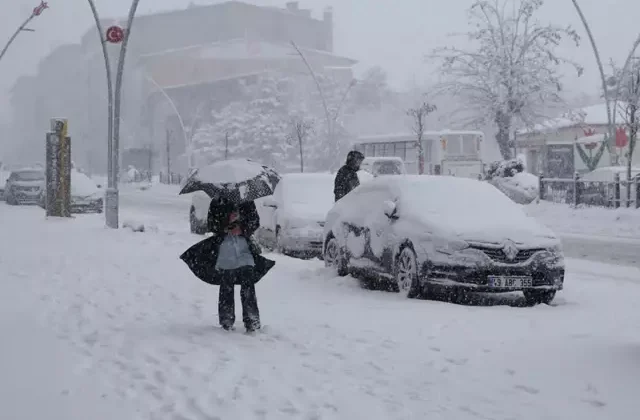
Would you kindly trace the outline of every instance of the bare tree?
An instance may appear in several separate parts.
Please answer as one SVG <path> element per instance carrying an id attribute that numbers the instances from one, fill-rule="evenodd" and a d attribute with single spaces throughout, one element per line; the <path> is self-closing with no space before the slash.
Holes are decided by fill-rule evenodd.
<path id="1" fill-rule="evenodd" d="M 427 116 L 438 108 L 434 105 L 423 101 L 418 107 L 407 109 L 407 115 L 412 119 L 412 129 L 416 135 L 416 146 L 418 150 L 419 174 L 424 174 L 424 164 L 425 160 L 423 142 L 422 142 L 425 129 Z"/>
<path id="2" fill-rule="evenodd" d="M 615 94 L 618 99 L 616 110 L 622 119 L 625 127 L 629 134 L 628 150 L 625 157 L 627 158 L 627 180 L 630 181 L 632 178 L 631 174 L 633 155 L 635 148 L 637 136 L 640 126 L 640 116 L 638 113 L 640 109 L 640 58 L 634 57 L 627 70 L 618 69 L 614 67 L 614 76 L 617 81 L 615 88 Z M 627 208 L 630 204 L 631 190 L 631 183 L 627 181 L 626 186 L 626 202 Z"/>
<path id="3" fill-rule="evenodd" d="M 309 135 L 313 132 L 314 126 L 313 121 L 303 117 L 293 116 L 290 122 L 291 128 L 291 132 L 287 139 L 291 143 L 297 143 L 299 151 L 300 165 L 300 172 L 304 173 L 304 146 Z"/>
<path id="4" fill-rule="evenodd" d="M 577 64 L 557 55 L 555 49 L 566 38 L 579 45 L 579 36 L 572 28 L 553 25 L 542 25 L 533 17 L 543 4 L 543 0 L 476 0 L 469 10 L 469 22 L 472 28 L 464 37 L 475 44 L 474 48 L 463 49 L 454 47 L 437 48 L 430 56 L 441 61 L 441 72 L 444 80 L 436 89 L 437 93 L 457 96 L 464 105 L 459 107 L 456 112 L 466 125 L 479 126 L 490 122 L 497 126 L 496 141 L 505 160 L 511 157 L 509 143 L 511 130 L 514 123 L 531 126 L 538 120 L 546 117 L 543 111 L 546 105 L 563 103 L 560 93 L 562 89 L 560 67 L 565 64 L 573 66 L 580 76 L 584 70 Z"/>

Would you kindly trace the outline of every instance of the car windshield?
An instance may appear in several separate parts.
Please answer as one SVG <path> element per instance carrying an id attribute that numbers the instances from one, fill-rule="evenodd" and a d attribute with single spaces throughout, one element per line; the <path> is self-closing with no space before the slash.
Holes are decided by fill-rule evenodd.
<path id="1" fill-rule="evenodd" d="M 386 175 L 398 175 L 402 174 L 402 166 L 400 162 L 396 161 L 379 161 L 374 163 L 373 170 L 375 174 Z"/>
<path id="2" fill-rule="evenodd" d="M 18 172 L 14 172 L 14 178 L 19 181 L 39 181 L 44 180 L 45 177 L 43 172 L 39 171 L 22 171 Z"/>

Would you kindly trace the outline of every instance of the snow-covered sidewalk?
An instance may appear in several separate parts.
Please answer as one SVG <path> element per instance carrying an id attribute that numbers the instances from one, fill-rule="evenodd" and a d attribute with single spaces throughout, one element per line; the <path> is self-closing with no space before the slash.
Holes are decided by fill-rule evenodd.
<path id="1" fill-rule="evenodd" d="M 105 230 L 103 216 L 84 216 L 71 220 L 44 220 L 42 209 L 0 206 L 0 266 L 2 303 L 15 300 L 71 347 L 77 372 L 95 378 L 90 388 L 109 386 L 109 401 L 126 400 L 145 419 L 358 419 L 563 419 L 631 419 L 640 408 L 637 393 L 640 375 L 640 311 L 636 308 L 640 289 L 640 271 L 571 260 L 565 290 L 556 298 L 557 306 L 510 307 L 518 298 L 485 300 L 483 306 L 463 306 L 440 302 L 408 300 L 396 294 L 362 290 L 354 278 L 337 278 L 318 261 L 301 261 L 273 255 L 279 265 L 256 286 L 265 330 L 254 337 L 217 328 L 217 289 L 195 279 L 178 258 L 179 253 L 200 238 L 184 233 L 139 233 Z M 0 379 L 4 389 L 14 381 L 4 375 Z M 29 355 L 15 366 L 30 367 Z M 0 418 L 12 418 L 4 412 L 0 403 Z"/>
<path id="2" fill-rule="evenodd" d="M 0 333 L 2 340 L 0 349 L 0 419 L 39 420 L 67 420 L 82 419 L 103 420 L 140 418 L 124 399 L 115 395 L 115 391 L 109 387 L 101 385 L 95 378 L 96 372 L 79 372 L 78 356 L 67 344 L 56 338 L 55 333 L 42 325 L 36 318 L 43 314 L 36 294 L 29 288 L 22 284 L 22 278 L 7 278 L 9 261 L 0 256 L 0 276 L 2 280 L 0 295 Z"/>

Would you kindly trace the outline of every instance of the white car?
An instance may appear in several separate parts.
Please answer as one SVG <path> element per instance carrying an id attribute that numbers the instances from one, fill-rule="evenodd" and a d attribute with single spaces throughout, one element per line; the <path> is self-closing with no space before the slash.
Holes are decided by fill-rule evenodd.
<path id="1" fill-rule="evenodd" d="M 93 180 L 83 173 L 73 169 L 70 174 L 71 188 L 71 206 L 70 211 L 73 213 L 102 213 L 104 206 L 104 197 L 105 193 L 101 185 L 97 185 Z M 46 208 L 46 188 L 43 187 L 38 204 L 41 208 Z"/>
<path id="2" fill-rule="evenodd" d="M 385 175 L 399 175 L 408 174 L 403 160 L 399 157 L 366 157 L 361 164 L 360 169 L 366 171 L 374 176 Z"/>
<path id="3" fill-rule="evenodd" d="M 307 257 L 322 256 L 322 242 L 324 221 L 327 214 L 334 204 L 334 175 L 326 173 L 294 173 L 283 175 L 276 188 L 273 196 L 265 197 L 257 203 L 261 221 L 261 236 L 269 242 L 275 244 L 278 250 L 286 254 L 294 256 Z"/>
<path id="4" fill-rule="evenodd" d="M 192 193 L 191 192 L 192 200 L 189 215 L 191 233 L 203 235 L 207 232 L 207 220 L 209 207 L 212 199 L 205 193 L 201 191 L 197 191 Z"/>
<path id="5" fill-rule="evenodd" d="M 547 228 L 525 214 L 521 207 L 491 185 L 481 181 L 457 177 L 407 175 L 380 177 L 360 186 L 336 203 L 327 216 L 323 237 L 323 251 L 326 265 L 337 269 L 339 275 L 345 275 L 352 271 L 363 271 L 368 275 L 390 283 L 395 290 L 405 292 L 409 297 L 428 296 L 436 289 L 449 288 L 455 291 L 500 292 L 522 291 L 529 303 L 550 303 L 564 284 L 564 259 L 559 239 Z"/>

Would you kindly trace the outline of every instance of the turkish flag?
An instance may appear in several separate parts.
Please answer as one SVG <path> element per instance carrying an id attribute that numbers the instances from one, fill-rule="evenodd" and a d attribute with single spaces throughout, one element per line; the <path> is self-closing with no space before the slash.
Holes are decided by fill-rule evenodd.
<path id="1" fill-rule="evenodd" d="M 625 128 L 618 128 L 616 131 L 615 145 L 619 148 L 623 148 L 627 146 L 628 142 L 628 137 L 624 129 Z"/>

